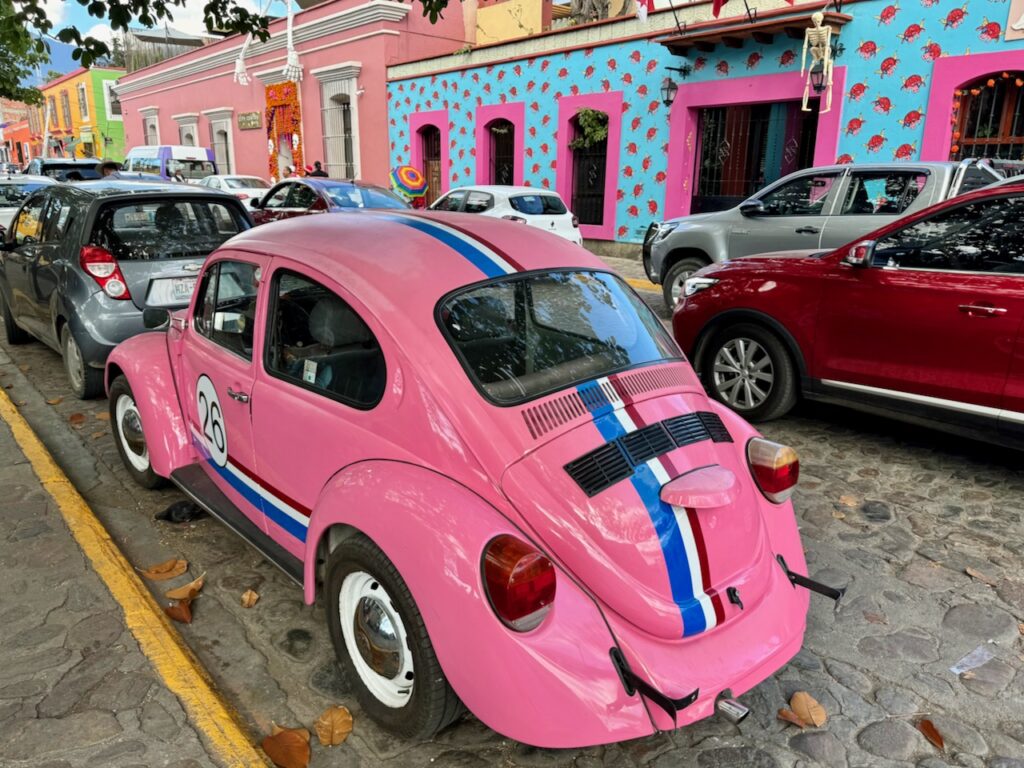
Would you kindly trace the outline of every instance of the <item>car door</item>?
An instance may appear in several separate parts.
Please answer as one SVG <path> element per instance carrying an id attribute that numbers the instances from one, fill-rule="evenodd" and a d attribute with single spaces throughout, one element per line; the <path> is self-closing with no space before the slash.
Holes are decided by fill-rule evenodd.
<path id="1" fill-rule="evenodd" d="M 264 196 L 259 209 L 253 210 L 252 214 L 256 224 L 268 223 L 280 219 L 285 211 L 288 202 L 288 198 L 292 188 L 295 184 L 291 182 L 282 182 L 273 188 Z"/>
<path id="2" fill-rule="evenodd" d="M 287 218 L 304 215 L 316 212 L 327 212 L 327 203 L 323 201 L 317 191 L 307 184 L 299 183 L 293 183 L 290 188 L 285 208 L 281 213 L 281 218 Z"/>
<path id="3" fill-rule="evenodd" d="M 253 393 L 252 408 L 258 475 L 264 488 L 268 533 L 282 546 L 301 560 L 305 554 L 304 542 L 309 516 L 327 482 L 342 468 L 362 460 L 391 453 L 380 444 L 396 422 L 396 397 L 386 394 L 388 338 L 357 301 L 324 276 L 300 264 L 279 262 L 270 277 L 266 350 Z"/>
<path id="4" fill-rule="evenodd" d="M 737 216 L 741 219 L 735 222 L 729 232 L 729 258 L 768 252 L 818 248 L 827 218 L 835 204 L 843 171 L 836 170 L 804 173 L 790 178 L 754 198 L 764 207 L 754 215 Z"/>
<path id="5" fill-rule="evenodd" d="M 39 329 L 38 312 L 31 284 L 30 267 L 37 259 L 43 247 L 42 241 L 44 224 L 44 216 L 50 197 L 46 190 L 34 194 L 25 202 L 12 225 L 13 235 L 12 248 L 4 255 L 5 273 L 10 293 L 10 305 L 12 314 L 18 323 L 36 335 Z"/>
<path id="6" fill-rule="evenodd" d="M 826 281 L 812 367 L 827 389 L 881 398 L 901 406 L 941 408 L 950 422 L 994 421 L 1002 400 L 1014 343 L 1024 314 L 1024 271 L 1024 195 L 991 197 L 945 208 L 889 232 L 878 240 L 871 268 L 856 268 L 838 265 Z"/>
<path id="7" fill-rule="evenodd" d="M 34 312 L 32 316 L 26 315 L 25 323 L 36 337 L 49 340 L 54 345 L 60 343 L 56 333 L 55 313 L 62 310 L 56 294 L 61 284 L 61 272 L 66 264 L 68 245 L 66 241 L 71 220 L 72 208 L 71 202 L 58 193 L 51 193 L 43 214 L 40 242 L 34 247 L 32 256 L 26 263 L 29 303 Z M 73 256 L 77 258 L 78 250 L 72 245 Z"/>
<path id="8" fill-rule="evenodd" d="M 839 194 L 840 198 L 833 214 L 825 218 L 822 229 L 820 248 L 836 248 L 896 221 L 920 196 L 929 182 L 928 172 L 917 169 L 882 169 L 852 170 L 846 176 Z"/>
<path id="9" fill-rule="evenodd" d="M 256 464 L 251 415 L 251 398 L 258 354 L 262 341 L 260 317 L 264 292 L 261 276 L 266 273 L 268 258 L 248 253 L 236 254 L 229 251 L 205 266 L 193 304 L 191 321 L 184 331 L 181 371 L 178 383 L 193 444 L 203 458 L 202 467 L 216 485 L 261 531 L 265 530 L 260 496 L 252 490 L 250 478 L 254 476 Z"/>
<path id="10" fill-rule="evenodd" d="M 464 201 L 469 190 L 463 189 L 459 189 L 451 192 L 439 199 L 431 206 L 430 210 L 441 211 L 452 211 L 456 212 L 461 210 Z"/>

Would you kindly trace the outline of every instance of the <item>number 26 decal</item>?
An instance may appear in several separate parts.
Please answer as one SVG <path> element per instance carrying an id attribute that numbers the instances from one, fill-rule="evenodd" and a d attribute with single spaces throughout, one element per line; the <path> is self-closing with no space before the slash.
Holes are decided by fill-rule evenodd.
<path id="1" fill-rule="evenodd" d="M 196 387 L 196 398 L 198 409 L 199 426 L 203 442 L 214 462 L 218 465 L 224 467 L 227 462 L 227 438 L 222 410 L 214 385 L 208 376 L 202 374 L 198 379 Z"/>

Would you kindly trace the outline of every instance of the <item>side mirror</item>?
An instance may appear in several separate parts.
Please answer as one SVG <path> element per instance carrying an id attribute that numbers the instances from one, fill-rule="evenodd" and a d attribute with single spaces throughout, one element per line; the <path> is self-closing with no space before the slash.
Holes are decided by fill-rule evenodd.
<path id="1" fill-rule="evenodd" d="M 740 213 L 744 216 L 749 217 L 757 217 L 765 214 L 766 210 L 763 202 L 759 200 L 747 200 L 739 206 Z"/>
<path id="2" fill-rule="evenodd" d="M 864 240 L 852 245 L 843 259 L 843 263 L 852 267 L 861 268 L 869 267 L 873 261 L 876 244 L 874 240 Z"/>
<path id="3" fill-rule="evenodd" d="M 258 197 L 254 197 L 249 199 L 249 206 L 253 209 L 257 210 L 261 208 L 261 199 Z"/>
<path id="4" fill-rule="evenodd" d="M 169 324 L 170 318 L 170 314 L 167 309 L 155 308 L 145 308 L 143 311 L 143 321 L 144 327 L 150 330 L 155 330 L 163 328 Z"/>

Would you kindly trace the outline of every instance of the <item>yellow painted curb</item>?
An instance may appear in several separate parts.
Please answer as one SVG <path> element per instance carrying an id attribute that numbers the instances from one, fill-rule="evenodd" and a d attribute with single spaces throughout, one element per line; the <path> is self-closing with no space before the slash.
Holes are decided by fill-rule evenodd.
<path id="1" fill-rule="evenodd" d="M 16 441 L 45 489 L 55 502 L 80 547 L 123 611 L 126 625 L 166 686 L 182 703 L 193 725 L 204 738 L 213 758 L 223 766 L 266 766 L 267 762 L 256 750 L 241 723 L 237 712 L 219 697 L 210 678 L 91 509 L 51 456 L 5 392 L 0 388 L 0 417 L 10 428 Z"/>
<path id="2" fill-rule="evenodd" d="M 640 290 L 655 292 L 661 292 L 661 287 L 649 281 L 644 279 L 626 278 L 626 282 L 633 287 Z"/>

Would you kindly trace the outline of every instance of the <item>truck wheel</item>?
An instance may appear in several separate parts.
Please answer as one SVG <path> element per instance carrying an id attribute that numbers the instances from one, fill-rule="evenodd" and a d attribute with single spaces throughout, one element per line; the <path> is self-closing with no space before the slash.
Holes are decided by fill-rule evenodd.
<path id="1" fill-rule="evenodd" d="M 79 347 L 66 323 L 61 332 L 61 344 L 64 365 L 71 389 L 78 398 L 84 400 L 93 399 L 100 396 L 103 392 L 103 371 L 90 366 L 85 362 Z"/>
<path id="2" fill-rule="evenodd" d="M 712 397 L 726 405 L 751 422 L 769 421 L 787 413 L 797 403 L 796 376 L 791 357 L 781 341 L 771 332 L 757 325 L 742 323 L 724 329 L 716 334 L 708 346 L 701 368 L 705 387 Z"/>
<path id="3" fill-rule="evenodd" d="M 429 738 L 454 721 L 463 711 L 462 705 L 446 679 L 434 652 L 421 615 L 405 583 L 392 563 L 367 537 L 357 535 L 343 541 L 332 552 L 327 563 L 325 602 L 328 626 L 342 673 L 364 710 L 383 728 L 403 738 L 420 740 Z"/>
<path id="4" fill-rule="evenodd" d="M 167 484 L 167 480 L 154 472 L 151 465 L 142 423 L 133 393 L 126 378 L 122 375 L 115 379 L 110 389 L 109 404 L 110 419 L 118 452 L 129 474 L 136 483 L 147 489 L 157 489 Z"/>
<path id="5" fill-rule="evenodd" d="M 16 324 L 11 310 L 6 300 L 0 294 L 0 305 L 2 305 L 3 322 L 8 343 L 12 345 L 18 345 L 27 343 L 31 340 L 31 336 Z"/>
<path id="6" fill-rule="evenodd" d="M 698 257 L 687 257 L 673 264 L 666 273 L 662 283 L 663 299 L 667 308 L 672 311 L 682 296 L 684 281 L 698 270 L 706 266 L 708 262 Z"/>

